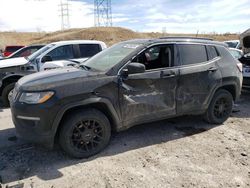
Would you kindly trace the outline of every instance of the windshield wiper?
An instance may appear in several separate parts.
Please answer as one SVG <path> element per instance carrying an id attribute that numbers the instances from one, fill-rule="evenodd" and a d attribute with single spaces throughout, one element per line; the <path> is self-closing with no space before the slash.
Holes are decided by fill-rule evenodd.
<path id="1" fill-rule="evenodd" d="M 84 69 L 85 70 L 89 71 L 89 70 L 92 68 L 83 64 L 80 64 L 79 67 Z"/>
<path id="2" fill-rule="evenodd" d="M 70 61 L 74 63 L 80 64 L 82 62 L 75 60 L 71 59 L 67 59 L 67 61 Z"/>

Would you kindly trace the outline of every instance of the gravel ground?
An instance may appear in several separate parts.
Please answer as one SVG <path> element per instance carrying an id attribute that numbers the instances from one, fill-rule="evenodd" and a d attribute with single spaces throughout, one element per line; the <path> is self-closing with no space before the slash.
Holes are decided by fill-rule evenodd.
<path id="1" fill-rule="evenodd" d="M 53 151 L 49 151 L 32 145 L 16 138 L 9 109 L 0 109 L 0 187 L 51 187 L 55 188 L 68 187 L 181 187 L 250 187 L 250 96 L 250 92 L 244 92 L 240 101 L 237 106 L 238 112 L 234 112 L 231 116 L 223 125 L 217 126 L 204 123 L 201 117 L 182 117 L 134 127 L 126 131 L 112 135 L 111 144 L 101 153 L 91 158 L 79 160 L 71 159 L 57 148 Z"/>

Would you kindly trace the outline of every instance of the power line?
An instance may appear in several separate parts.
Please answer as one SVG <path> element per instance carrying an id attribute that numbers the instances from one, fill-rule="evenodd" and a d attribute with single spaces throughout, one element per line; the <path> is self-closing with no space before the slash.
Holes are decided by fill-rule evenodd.
<path id="1" fill-rule="evenodd" d="M 94 0 L 94 16 L 95 26 L 98 27 L 103 26 L 107 27 L 112 26 L 112 15 L 111 0 Z"/>
<path id="2" fill-rule="evenodd" d="M 62 30 L 67 29 L 71 28 L 70 27 L 69 14 L 69 5 L 68 0 L 61 0 L 60 5 L 59 3 L 60 10 L 61 24 L 61 28 Z"/>

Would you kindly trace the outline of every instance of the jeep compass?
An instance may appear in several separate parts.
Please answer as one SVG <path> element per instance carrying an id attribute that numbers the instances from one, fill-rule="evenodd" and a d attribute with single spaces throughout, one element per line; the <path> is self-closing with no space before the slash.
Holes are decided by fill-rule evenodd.
<path id="1" fill-rule="evenodd" d="M 108 145 L 112 131 L 120 131 L 136 125 L 178 116 L 202 114 L 208 123 L 220 124 L 227 120 L 232 110 L 233 102 L 239 98 L 242 84 L 242 65 L 230 53 L 224 43 L 204 39 L 184 38 L 177 38 L 173 38 L 133 40 L 120 43 L 113 46 L 98 54 L 76 67 L 53 70 L 32 74 L 21 78 L 16 85 L 12 97 L 11 104 L 12 116 L 18 135 L 25 139 L 51 148 L 57 140 L 62 149 L 72 156 L 78 158 L 88 157 L 99 152 Z"/>

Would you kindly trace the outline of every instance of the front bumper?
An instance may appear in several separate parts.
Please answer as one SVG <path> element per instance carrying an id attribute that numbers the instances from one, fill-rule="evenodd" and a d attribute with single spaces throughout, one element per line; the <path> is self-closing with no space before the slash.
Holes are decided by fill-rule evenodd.
<path id="1" fill-rule="evenodd" d="M 47 148 L 53 148 L 54 142 L 55 132 L 53 129 L 53 124 L 54 118 L 56 115 L 57 110 L 55 108 L 53 102 L 47 103 L 46 104 L 32 105 L 27 104 L 18 102 L 12 102 L 11 105 L 12 119 L 16 129 L 17 135 L 19 137 L 30 142 L 41 145 Z"/>

